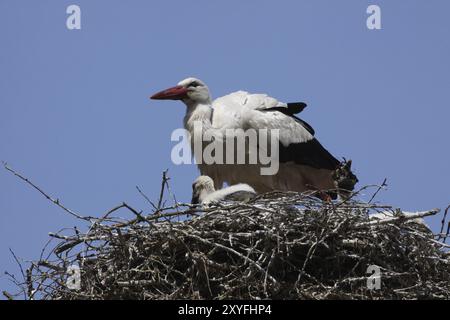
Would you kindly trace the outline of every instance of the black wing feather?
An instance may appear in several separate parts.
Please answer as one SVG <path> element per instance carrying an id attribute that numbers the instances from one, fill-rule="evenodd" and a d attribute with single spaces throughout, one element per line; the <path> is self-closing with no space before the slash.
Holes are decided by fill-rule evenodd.
<path id="1" fill-rule="evenodd" d="M 287 103 L 287 107 L 274 107 L 262 110 L 260 111 L 278 111 L 290 116 L 297 114 L 301 112 L 306 108 L 307 104 L 303 102 L 293 102 L 291 103 Z"/>
<path id="2" fill-rule="evenodd" d="M 301 112 L 307 107 L 307 104 L 303 102 L 293 102 L 291 103 L 287 103 L 287 109 L 288 111 L 291 115 L 300 113 Z"/>
<path id="3" fill-rule="evenodd" d="M 288 146 L 284 146 L 281 142 L 279 147 L 280 157 L 280 163 L 293 162 L 297 164 L 307 165 L 315 168 L 322 169 L 334 170 L 339 166 L 340 162 L 329 152 L 324 148 L 316 138 L 313 139 L 306 142 L 298 143 L 293 143 Z M 280 112 L 294 119 L 306 130 L 313 136 L 315 133 L 314 129 L 305 121 L 295 116 L 295 114 L 300 113 L 307 105 L 302 102 L 297 102 L 295 103 L 288 103 L 287 107 L 277 107 L 261 110 L 264 112 Z"/>
<path id="4" fill-rule="evenodd" d="M 282 113 L 294 119 L 304 127 L 310 134 L 314 135 L 315 133 L 314 129 L 306 122 L 303 120 L 295 116 L 295 114 L 297 114 L 301 112 L 306 108 L 307 104 L 302 102 L 295 102 L 293 103 L 287 103 L 287 107 L 275 107 L 261 110 L 259 111 L 266 112 L 275 112 L 277 111 Z"/>
<path id="5" fill-rule="evenodd" d="M 340 162 L 329 152 L 324 148 L 316 138 L 314 138 L 306 142 L 298 143 L 293 143 L 287 146 L 280 143 L 280 151 L 279 149 L 280 161 L 281 163 L 292 162 L 299 164 L 310 166 L 318 169 L 322 169 L 335 170 L 339 166 Z"/>
<path id="6" fill-rule="evenodd" d="M 293 118 L 305 128 L 310 134 L 314 136 L 315 134 L 315 132 L 311 125 L 310 125 L 305 121 L 299 118 L 294 115 L 289 116 L 292 118 Z"/>

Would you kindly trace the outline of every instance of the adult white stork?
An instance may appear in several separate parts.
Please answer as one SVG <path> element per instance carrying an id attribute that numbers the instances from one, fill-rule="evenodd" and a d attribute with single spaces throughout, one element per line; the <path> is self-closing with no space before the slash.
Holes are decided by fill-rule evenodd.
<path id="1" fill-rule="evenodd" d="M 212 178 L 216 189 L 220 189 L 225 181 L 230 185 L 242 183 L 250 184 L 259 193 L 275 190 L 286 191 L 327 190 L 333 189 L 352 190 L 357 181 L 356 176 L 350 171 L 350 163 L 342 164 L 324 148 L 314 136 L 314 130 L 309 124 L 295 116 L 306 107 L 306 103 L 284 103 L 264 94 L 253 94 L 243 91 L 238 91 L 216 99 L 212 101 L 208 87 L 200 80 L 192 77 L 183 80 L 176 86 L 154 94 L 150 99 L 165 100 L 182 100 L 187 107 L 184 123 L 185 129 L 189 131 L 191 146 L 197 160 L 196 148 L 193 147 L 194 123 L 202 123 L 203 130 L 222 131 L 228 129 L 270 129 L 279 129 L 279 169 L 276 175 L 261 175 L 261 164 L 198 164 L 201 174 Z M 336 199 L 336 193 L 332 192 L 330 196 Z"/>
<path id="2" fill-rule="evenodd" d="M 253 188 L 246 184 L 238 184 L 227 187 L 216 191 L 213 180 L 207 176 L 199 176 L 194 182 L 192 186 L 193 191 L 191 204 L 208 204 L 212 202 L 227 201 L 248 201 L 256 196 L 256 192 Z"/>

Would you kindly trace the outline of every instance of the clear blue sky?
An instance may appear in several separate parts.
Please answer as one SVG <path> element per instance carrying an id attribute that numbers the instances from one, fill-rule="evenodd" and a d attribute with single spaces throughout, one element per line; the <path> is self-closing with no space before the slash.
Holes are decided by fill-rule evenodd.
<path id="1" fill-rule="evenodd" d="M 380 194 L 379 200 L 411 211 L 445 207 L 450 201 L 449 140 L 450 106 L 450 4 L 449 0 L 367 1 L 360 0 L 248 1 L 152 1 L 72 0 L 36 1 L 0 0 L 0 157 L 71 208 L 86 215 L 99 215 L 124 200 L 138 208 L 149 208 L 134 188 L 138 185 L 153 198 L 157 198 L 162 170 L 169 168 L 173 190 L 180 201 L 188 201 L 197 169 L 193 166 L 175 166 L 170 162 L 171 131 L 181 126 L 185 109 L 181 103 L 149 101 L 149 95 L 188 76 L 197 76 L 208 84 L 213 95 L 220 96 L 239 89 L 267 93 L 283 101 L 306 101 L 309 106 L 301 116 L 316 129 L 318 139 L 335 155 L 353 159 L 361 185 L 378 183 L 388 177 L 389 190 Z M 36 259 L 47 239 L 47 233 L 79 223 L 2 168 L 0 172 L 0 270 L 18 271 L 7 248 L 12 248 L 21 258 Z M 369 4 L 379 4 L 382 11 L 382 30 L 371 31 L 366 28 L 366 9 Z M 70 31 L 66 28 L 66 7 L 71 4 L 80 5 L 82 12 L 82 29 Z M 12 289 L 6 278 L 0 275 L 0 290 Z M 438 230 L 439 218 L 427 220 L 434 230 Z"/>

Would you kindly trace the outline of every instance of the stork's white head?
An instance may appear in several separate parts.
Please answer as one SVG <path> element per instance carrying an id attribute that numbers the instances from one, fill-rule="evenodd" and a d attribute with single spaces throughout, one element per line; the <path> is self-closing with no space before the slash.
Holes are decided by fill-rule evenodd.
<path id="1" fill-rule="evenodd" d="M 200 80 L 196 78 L 191 77 L 185 79 L 181 81 L 175 86 L 159 92 L 150 97 L 151 99 L 162 100 L 181 100 L 187 104 L 188 106 L 194 104 L 211 104 L 211 99 L 209 90 L 205 83 Z"/>
<path id="2" fill-rule="evenodd" d="M 199 176 L 194 182 L 192 186 L 192 199 L 191 203 L 193 204 L 202 203 L 203 199 L 207 196 L 215 191 L 214 183 L 212 179 L 208 176 Z"/>

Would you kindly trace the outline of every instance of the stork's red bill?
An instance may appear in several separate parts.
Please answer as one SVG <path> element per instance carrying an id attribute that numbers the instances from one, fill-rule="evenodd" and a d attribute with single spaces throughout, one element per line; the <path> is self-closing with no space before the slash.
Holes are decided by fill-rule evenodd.
<path id="1" fill-rule="evenodd" d="M 243 91 L 238 91 L 216 99 L 212 100 L 207 86 L 201 80 L 194 78 L 186 78 L 173 87 L 154 94 L 151 98 L 159 100 L 181 100 L 187 107 L 184 119 L 184 127 L 189 133 L 192 147 L 195 123 L 202 122 L 204 132 L 223 133 L 226 129 L 259 130 L 275 130 L 279 131 L 278 144 L 278 153 L 279 167 L 278 172 L 273 175 L 261 175 L 261 164 L 246 164 L 228 163 L 198 164 L 201 174 L 213 178 L 215 189 L 220 189 L 224 183 L 231 185 L 246 183 L 260 193 L 276 190 L 283 191 L 336 190 L 344 196 L 353 189 L 358 180 L 355 175 L 351 172 L 350 163 L 343 164 L 324 148 L 314 136 L 315 132 L 310 125 L 295 115 L 305 110 L 306 104 L 302 102 L 288 103 L 281 102 L 265 94 L 253 94 Z M 336 198 L 337 192 L 329 191 L 330 197 Z M 230 151 L 224 142 L 224 154 Z M 199 152 L 192 148 L 196 159 Z M 256 148 L 263 148 L 259 142 Z M 201 152 L 206 146 L 202 145 Z"/>

